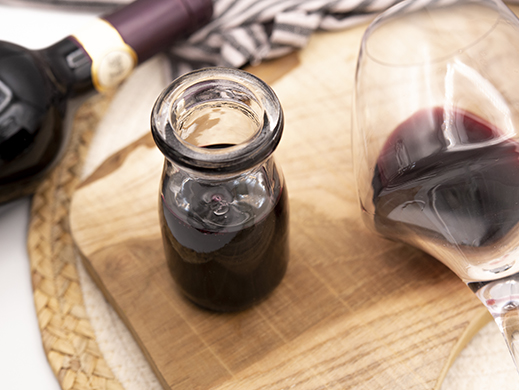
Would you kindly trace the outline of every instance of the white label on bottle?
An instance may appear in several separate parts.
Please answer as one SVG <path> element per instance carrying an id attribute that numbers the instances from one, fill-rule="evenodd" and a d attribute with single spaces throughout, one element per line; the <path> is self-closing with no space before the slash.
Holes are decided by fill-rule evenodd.
<path id="1" fill-rule="evenodd" d="M 97 19 L 73 35 L 73 36 L 83 47 L 92 60 L 92 80 L 95 87 L 99 92 L 116 86 L 129 75 L 137 63 L 137 56 L 133 49 L 125 43 L 120 35 L 114 27 L 106 21 L 101 19 Z"/>

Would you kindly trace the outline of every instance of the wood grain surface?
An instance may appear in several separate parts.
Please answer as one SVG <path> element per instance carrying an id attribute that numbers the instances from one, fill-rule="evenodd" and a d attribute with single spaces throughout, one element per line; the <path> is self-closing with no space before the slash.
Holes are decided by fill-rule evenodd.
<path id="1" fill-rule="evenodd" d="M 169 274 L 163 254 L 158 218 L 158 189 L 163 159 L 149 135 L 108 159 L 75 193 L 71 210 L 71 230 L 88 270 L 134 335 L 165 389 L 421 389 L 438 389 L 450 364 L 459 350 L 490 317 L 476 298 L 458 278 L 439 262 L 415 249 L 374 236 L 363 225 L 357 203 L 350 152 L 350 110 L 356 57 L 364 26 L 344 32 L 316 34 L 304 51 L 249 69 L 270 83 L 279 96 L 286 115 L 286 128 L 275 158 L 284 171 L 288 188 L 291 214 L 290 233 L 291 256 L 288 271 L 282 283 L 268 300 L 249 310 L 232 314 L 213 313 L 196 308 L 179 295 Z"/>

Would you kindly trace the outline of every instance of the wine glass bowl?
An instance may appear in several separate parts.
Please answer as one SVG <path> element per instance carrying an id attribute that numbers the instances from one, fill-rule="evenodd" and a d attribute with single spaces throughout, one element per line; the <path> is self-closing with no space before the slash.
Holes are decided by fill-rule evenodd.
<path id="1" fill-rule="evenodd" d="M 519 270 L 519 108 L 519 22 L 513 13 L 499 0 L 462 0 L 427 4 L 406 0 L 380 15 L 368 28 L 363 38 L 357 66 L 353 111 L 353 155 L 358 194 L 365 223 L 376 233 L 417 247 L 441 261 L 467 283 L 495 317 L 514 356 L 511 334 L 519 329 L 519 322 L 507 320 L 519 313 L 519 295 L 515 293 Z"/>

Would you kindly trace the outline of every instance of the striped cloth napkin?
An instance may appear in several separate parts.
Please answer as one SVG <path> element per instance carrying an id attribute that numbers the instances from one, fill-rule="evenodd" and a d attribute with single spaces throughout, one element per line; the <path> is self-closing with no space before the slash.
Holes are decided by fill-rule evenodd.
<path id="1" fill-rule="evenodd" d="M 188 40 L 173 47 L 169 52 L 174 68 L 173 73 L 181 74 L 193 67 L 212 65 L 235 67 L 240 67 L 246 64 L 257 64 L 264 60 L 281 56 L 305 46 L 313 32 L 317 30 L 334 30 L 343 29 L 369 20 L 382 10 L 401 0 L 229 0 L 214 0 L 215 10 L 213 20 L 206 26 L 191 36 Z"/>

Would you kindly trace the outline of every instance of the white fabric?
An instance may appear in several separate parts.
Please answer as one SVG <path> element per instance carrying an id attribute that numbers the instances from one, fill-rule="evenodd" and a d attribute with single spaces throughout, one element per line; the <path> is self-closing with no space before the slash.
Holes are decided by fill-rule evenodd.
<path id="1" fill-rule="evenodd" d="M 461 352 L 448 372 L 446 377 L 440 390 L 519 390 L 519 376 L 514 366 L 509 352 L 496 324 L 492 321 L 482 329 L 469 343 Z"/>

